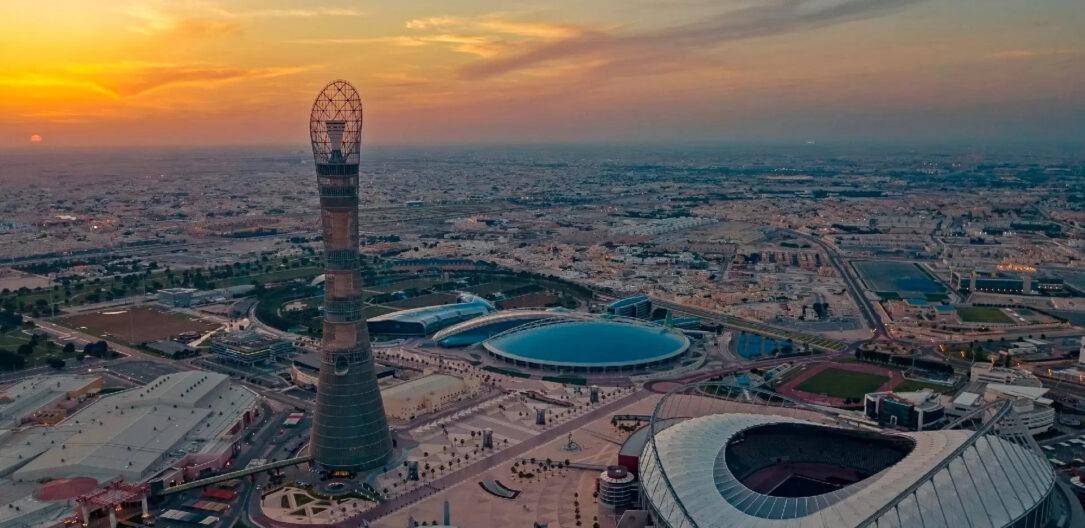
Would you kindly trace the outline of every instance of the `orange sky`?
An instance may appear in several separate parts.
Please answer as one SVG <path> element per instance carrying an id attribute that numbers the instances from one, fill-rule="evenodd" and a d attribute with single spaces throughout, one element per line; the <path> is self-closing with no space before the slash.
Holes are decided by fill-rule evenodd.
<path id="1" fill-rule="evenodd" d="M 777 140 L 837 138 L 992 139 L 1085 140 L 1085 3 L 1075 0 L 1011 0 L 959 1 L 911 0 L 621 0 L 521 2 L 486 0 L 369 2 L 60 0 L 47 3 L 0 0 L 0 147 L 28 145 L 36 133 L 48 144 L 96 145 L 246 143 L 304 143 L 308 108 L 323 83 L 342 76 L 360 89 L 366 108 L 365 140 L 386 143 L 589 141 Z"/>

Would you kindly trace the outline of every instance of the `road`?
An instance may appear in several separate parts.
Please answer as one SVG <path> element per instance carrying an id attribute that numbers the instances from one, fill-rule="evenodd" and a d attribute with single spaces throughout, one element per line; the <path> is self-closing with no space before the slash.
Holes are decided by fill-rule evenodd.
<path id="1" fill-rule="evenodd" d="M 717 322 L 727 327 L 780 339 L 790 339 L 795 342 L 808 344 L 814 348 L 829 352 L 839 352 L 847 349 L 849 344 L 816 335 L 802 333 L 784 328 L 776 327 L 762 323 L 704 309 L 653 298 L 652 301 L 653 305 L 671 310 L 672 312 L 685 313 L 709 321 Z"/>
<path id="2" fill-rule="evenodd" d="M 783 229 L 783 231 L 793 236 L 799 237 L 814 243 L 821 247 L 826 254 L 831 264 L 844 280 L 848 290 L 870 328 L 875 328 L 875 334 L 874 338 L 881 337 L 892 339 L 887 328 L 884 324 L 870 300 L 863 294 L 864 289 L 848 271 L 835 248 L 826 243 L 818 237 L 787 229 Z"/>

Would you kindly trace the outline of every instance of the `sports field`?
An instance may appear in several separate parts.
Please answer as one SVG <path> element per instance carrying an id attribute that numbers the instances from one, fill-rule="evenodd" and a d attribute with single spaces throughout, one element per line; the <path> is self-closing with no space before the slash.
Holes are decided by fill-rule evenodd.
<path id="1" fill-rule="evenodd" d="M 826 368 L 800 384 L 797 389 L 804 392 L 825 395 L 831 397 L 845 399 L 849 398 L 862 399 L 865 394 L 876 391 L 891 379 L 889 377 L 878 374 L 833 368 Z"/>
<path id="2" fill-rule="evenodd" d="M 997 308 L 987 307 L 957 307 L 956 312 L 963 322 L 978 323 L 1011 324 L 1014 322 L 1009 316 Z"/>
<path id="3" fill-rule="evenodd" d="M 57 321 L 67 326 L 97 336 L 131 344 L 140 344 L 163 339 L 167 339 L 187 331 L 206 332 L 216 329 L 220 325 L 194 318 L 185 314 L 170 312 L 156 307 L 139 306 L 132 308 L 121 308 L 94 313 L 75 315 Z"/>

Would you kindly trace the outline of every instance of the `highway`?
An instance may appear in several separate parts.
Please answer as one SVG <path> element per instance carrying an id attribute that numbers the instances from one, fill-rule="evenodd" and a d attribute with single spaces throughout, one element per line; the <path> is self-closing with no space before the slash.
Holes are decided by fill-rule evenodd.
<path id="1" fill-rule="evenodd" d="M 787 229 L 783 229 L 783 231 L 793 236 L 799 237 L 814 243 L 821 247 L 826 254 L 831 264 L 845 282 L 848 290 L 859 309 L 869 328 L 875 328 L 875 338 L 880 336 L 888 339 L 892 339 L 887 328 L 882 321 L 872 303 L 864 294 L 864 289 L 848 271 L 846 263 L 842 262 L 837 250 L 818 237 Z"/>
<path id="2" fill-rule="evenodd" d="M 845 351 L 849 344 L 812 334 L 807 334 L 795 331 L 708 310 L 658 299 L 652 298 L 653 305 L 668 309 L 672 312 L 691 315 L 705 320 L 722 324 L 729 329 L 736 329 L 779 339 L 789 339 L 796 343 L 805 343 L 816 349 L 831 353 Z"/>

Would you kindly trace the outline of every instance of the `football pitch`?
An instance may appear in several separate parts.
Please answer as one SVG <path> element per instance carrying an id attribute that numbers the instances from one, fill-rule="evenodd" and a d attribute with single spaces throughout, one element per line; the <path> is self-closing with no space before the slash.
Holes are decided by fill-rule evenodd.
<path id="1" fill-rule="evenodd" d="M 835 368 L 827 368 L 800 384 L 796 389 L 805 392 L 826 395 L 832 397 L 846 399 L 862 399 L 865 394 L 876 391 L 891 378 L 882 375 Z"/>

